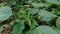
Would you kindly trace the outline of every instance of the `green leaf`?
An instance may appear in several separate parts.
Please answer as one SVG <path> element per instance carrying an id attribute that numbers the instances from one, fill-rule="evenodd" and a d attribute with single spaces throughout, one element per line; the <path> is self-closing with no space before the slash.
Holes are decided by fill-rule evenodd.
<path id="1" fill-rule="evenodd" d="M 56 21 L 56 25 L 58 29 L 59 28 L 60 30 L 60 17 L 58 17 Z"/>
<path id="2" fill-rule="evenodd" d="M 59 4 L 58 1 L 59 0 L 47 0 L 46 2 L 54 4 Z"/>
<path id="3" fill-rule="evenodd" d="M 60 9 L 56 9 L 55 13 L 56 11 L 56 14 L 60 14 Z"/>
<path id="4" fill-rule="evenodd" d="M 56 11 L 56 14 L 60 14 L 60 11 Z"/>
<path id="5" fill-rule="evenodd" d="M 30 8 L 29 9 L 28 13 L 33 15 L 36 14 L 39 10 L 40 9 Z"/>
<path id="6" fill-rule="evenodd" d="M 37 13 L 41 16 L 41 21 L 49 21 L 57 17 L 56 15 L 52 13 L 45 10 L 41 10 Z"/>
<path id="7" fill-rule="evenodd" d="M 12 6 L 16 5 L 16 2 L 14 1 L 9 1 L 9 4 Z"/>
<path id="8" fill-rule="evenodd" d="M 0 7 L 0 23 L 6 20 L 12 15 L 12 11 L 10 7 L 4 6 L 5 7 Z"/>
<path id="9" fill-rule="evenodd" d="M 32 6 L 36 7 L 34 8 L 44 7 L 46 5 L 43 3 L 32 3 Z"/>
<path id="10" fill-rule="evenodd" d="M 50 7 L 51 5 L 51 3 L 44 3 L 45 5 L 45 7 Z"/>
<path id="11" fill-rule="evenodd" d="M 57 34 L 60 34 L 60 29 L 56 28 L 55 31 L 56 29 Z"/>
<path id="12" fill-rule="evenodd" d="M 34 0 L 28 0 L 28 3 L 30 3 Z"/>
<path id="13" fill-rule="evenodd" d="M 32 20 L 32 24 L 35 26 L 38 26 L 38 22 L 36 20 Z"/>
<path id="14" fill-rule="evenodd" d="M 55 30 L 48 26 L 39 26 L 41 27 L 37 27 L 36 29 L 28 31 L 28 32 L 25 33 L 27 34 L 57 34 L 57 32 Z"/>
<path id="15" fill-rule="evenodd" d="M 22 34 L 23 29 L 25 28 L 24 25 L 24 21 L 22 19 L 22 21 L 18 19 L 17 19 L 13 26 L 13 34 Z"/>
<path id="16" fill-rule="evenodd" d="M 0 32 L 4 31 L 3 30 L 3 27 L 0 26 Z"/>

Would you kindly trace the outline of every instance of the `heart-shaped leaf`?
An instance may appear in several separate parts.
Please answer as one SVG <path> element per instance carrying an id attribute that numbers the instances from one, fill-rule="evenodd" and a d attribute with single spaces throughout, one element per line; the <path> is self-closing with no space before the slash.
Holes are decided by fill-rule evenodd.
<path id="1" fill-rule="evenodd" d="M 12 11 L 10 7 L 4 6 L 5 7 L 0 7 L 0 23 L 6 20 L 12 15 Z"/>
<path id="2" fill-rule="evenodd" d="M 41 20 L 44 21 L 49 21 L 58 16 L 56 16 L 56 15 L 52 13 L 45 10 L 41 10 L 37 13 L 41 16 Z"/>
<path id="3" fill-rule="evenodd" d="M 28 32 L 25 33 L 27 34 L 57 34 L 57 32 L 55 30 L 48 26 L 39 26 L 41 27 L 37 27 L 36 29 L 28 31 Z"/>
<path id="4" fill-rule="evenodd" d="M 24 21 L 22 21 L 18 19 L 17 19 L 13 26 L 14 26 L 13 29 L 13 34 L 22 34 L 23 28 L 24 30 Z"/>

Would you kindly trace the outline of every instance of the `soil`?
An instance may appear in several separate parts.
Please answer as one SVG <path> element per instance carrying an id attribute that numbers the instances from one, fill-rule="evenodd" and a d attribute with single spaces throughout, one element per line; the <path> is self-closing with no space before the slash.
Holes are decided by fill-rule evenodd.
<path id="1" fill-rule="evenodd" d="M 4 22 L 2 25 L 3 26 L 5 24 L 9 24 L 10 26 L 2 31 L 1 33 L 0 31 L 0 34 L 12 34 L 12 32 L 13 26 L 11 25 L 9 20 L 5 21 Z"/>

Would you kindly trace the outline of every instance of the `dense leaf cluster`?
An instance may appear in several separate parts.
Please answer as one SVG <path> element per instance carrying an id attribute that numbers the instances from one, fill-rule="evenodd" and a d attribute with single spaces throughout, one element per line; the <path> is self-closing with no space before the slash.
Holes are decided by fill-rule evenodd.
<path id="1" fill-rule="evenodd" d="M 0 8 L 0 22 L 2 23 L 3 21 L 5 21 L 5 20 L 9 19 L 10 16 L 13 15 L 13 17 L 12 17 L 12 22 L 13 22 L 13 34 L 60 34 L 60 0 L 10 0 L 9 2 L 6 2 L 6 3 L 4 2 L 5 4 L 8 3 L 8 6 L 10 6 L 10 7 L 2 7 Z M 1 30 L 0 31 L 2 31 L 3 30 L 3 27 L 0 27 Z M 12 7 L 10 8 L 10 7 Z M 12 9 L 11 9 L 12 8 Z"/>

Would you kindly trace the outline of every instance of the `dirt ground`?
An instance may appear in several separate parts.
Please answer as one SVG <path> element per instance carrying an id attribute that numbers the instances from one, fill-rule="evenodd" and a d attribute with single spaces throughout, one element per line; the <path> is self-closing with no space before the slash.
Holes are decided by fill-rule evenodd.
<path id="1" fill-rule="evenodd" d="M 13 26 L 11 24 L 9 27 L 5 29 L 1 32 L 0 33 L 1 34 L 12 34 L 12 32 Z M 8 20 L 4 22 L 5 23 L 1 25 L 7 24 L 10 24 L 10 21 Z"/>

